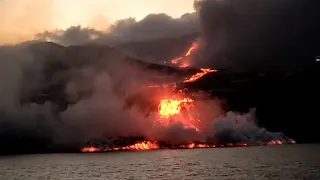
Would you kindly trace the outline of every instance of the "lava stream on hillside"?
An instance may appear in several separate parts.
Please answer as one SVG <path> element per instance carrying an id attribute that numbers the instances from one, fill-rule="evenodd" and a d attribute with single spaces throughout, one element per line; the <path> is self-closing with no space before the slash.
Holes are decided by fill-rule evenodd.
<path id="1" fill-rule="evenodd" d="M 183 56 L 176 58 L 172 60 L 171 59 L 171 64 L 174 65 L 175 65 L 181 68 L 185 68 L 190 67 L 190 57 L 193 51 L 196 51 L 194 50 L 198 49 L 199 45 L 198 43 L 194 42 L 188 50 Z"/>
<path id="2" fill-rule="evenodd" d="M 156 95 L 153 96 L 146 92 L 140 93 L 143 95 L 134 96 L 127 101 L 130 108 L 135 105 L 139 107 L 142 113 L 146 113 L 145 118 L 146 122 L 151 120 L 153 125 L 147 129 L 149 133 L 144 140 L 135 140 L 129 139 L 124 141 L 99 144 L 88 144 L 81 149 L 81 152 L 87 152 L 130 151 L 155 150 L 160 149 L 183 149 L 206 148 L 229 147 L 244 147 L 260 145 L 271 145 L 294 144 L 297 142 L 281 134 L 269 132 L 263 128 L 259 128 L 250 118 L 253 118 L 246 115 L 242 115 L 232 112 L 219 112 L 215 114 L 211 112 L 217 110 L 219 105 L 213 106 L 215 104 L 219 104 L 210 98 L 206 101 L 198 99 L 184 93 L 182 89 L 177 89 L 177 84 L 166 85 L 150 85 L 145 90 L 151 92 Z M 189 67 L 190 54 L 199 46 L 194 42 L 185 55 L 171 61 L 172 64 L 182 68 Z M 181 83 L 190 83 L 195 81 L 210 73 L 215 73 L 218 71 L 213 69 L 200 69 L 200 71 L 183 79 Z M 171 143 L 173 137 L 175 138 L 178 133 L 176 129 L 172 130 L 172 128 L 176 128 L 193 135 L 184 138 L 183 143 Z M 164 129 L 169 133 L 168 137 L 163 137 L 157 135 L 163 134 Z M 154 89 L 152 88 L 157 88 L 159 92 Z M 208 138 L 212 140 L 203 140 Z M 150 139 L 150 131 L 152 135 Z"/>

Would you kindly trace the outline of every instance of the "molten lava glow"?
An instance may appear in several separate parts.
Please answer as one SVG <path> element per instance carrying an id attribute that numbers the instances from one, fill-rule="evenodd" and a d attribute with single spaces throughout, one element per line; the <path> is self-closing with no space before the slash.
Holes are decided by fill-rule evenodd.
<path id="1" fill-rule="evenodd" d="M 178 64 L 181 59 L 182 61 L 183 57 L 179 57 L 179 58 L 174 59 L 170 62 L 173 64 Z"/>
<path id="2" fill-rule="evenodd" d="M 269 145 L 282 145 L 283 144 L 282 141 L 278 140 L 273 140 L 267 143 Z"/>
<path id="3" fill-rule="evenodd" d="M 185 98 L 180 100 L 174 99 L 163 99 L 160 101 L 159 108 L 159 114 L 161 118 L 168 118 L 175 115 L 179 114 L 181 112 L 181 108 L 187 106 L 187 103 L 192 103 L 193 101 L 194 100 L 187 98 Z"/>
<path id="4" fill-rule="evenodd" d="M 85 147 L 81 149 L 81 152 L 88 153 L 98 152 L 115 151 L 125 150 L 130 151 L 135 151 L 152 150 L 159 149 L 159 146 L 157 142 L 145 141 L 141 142 L 138 142 L 132 145 L 128 146 L 117 147 L 107 148 L 100 148 L 89 146 L 90 147 Z"/>
<path id="5" fill-rule="evenodd" d="M 146 150 L 159 149 L 159 144 L 158 146 L 157 142 L 153 142 L 155 143 L 148 141 L 144 142 L 140 142 L 133 145 L 127 147 L 127 150 Z"/>
<path id="6" fill-rule="evenodd" d="M 289 139 L 288 142 L 283 142 L 280 140 L 273 140 L 267 143 L 267 145 L 276 145 L 291 144 L 296 144 L 296 141 L 292 140 L 294 139 Z"/>
<path id="7" fill-rule="evenodd" d="M 201 69 L 201 72 L 195 74 L 188 78 L 183 81 L 185 83 L 189 82 L 193 82 L 199 79 L 205 75 L 212 72 L 217 72 L 217 70 L 209 69 Z"/>
<path id="8" fill-rule="evenodd" d="M 92 152 L 99 152 L 100 150 L 100 149 L 95 147 L 89 146 L 91 147 L 85 147 L 81 149 L 81 152 L 89 152 L 87 153 Z"/>
<path id="9" fill-rule="evenodd" d="M 196 43 L 192 43 L 192 45 L 188 50 L 184 56 L 179 57 L 172 60 L 171 59 L 171 63 L 174 65 L 177 65 L 182 68 L 186 68 L 191 66 L 190 65 L 187 61 L 190 59 L 188 57 L 191 55 L 192 51 L 193 51 L 198 48 L 198 44 Z"/>
<path id="10" fill-rule="evenodd" d="M 184 68 L 186 68 L 190 66 L 186 63 L 182 63 L 179 67 Z"/>
<path id="11" fill-rule="evenodd" d="M 192 45 L 189 49 L 187 53 L 186 52 L 185 56 L 190 56 L 192 51 L 196 49 L 197 47 L 198 49 L 198 44 L 196 43 L 192 43 Z"/>
<path id="12" fill-rule="evenodd" d="M 194 100 L 190 99 L 191 98 L 175 99 L 166 98 L 161 100 L 159 105 L 158 108 L 159 118 L 156 122 L 166 126 L 171 124 L 174 123 L 178 123 L 182 124 L 184 128 L 189 129 L 193 129 L 197 131 L 199 131 L 198 126 L 200 121 L 193 117 L 189 114 L 192 107 L 193 109 L 194 105 Z M 181 112 L 183 108 L 185 111 Z M 182 116 L 177 116 L 180 115 Z"/>
<path id="13" fill-rule="evenodd" d="M 209 144 L 200 144 L 190 143 L 192 144 L 182 145 L 181 144 L 180 148 L 188 149 L 201 148 L 215 148 L 216 146 L 217 145 Z"/>
<path id="14" fill-rule="evenodd" d="M 290 139 L 289 142 L 291 144 L 296 144 L 296 141 L 292 139 Z"/>
<path id="15" fill-rule="evenodd" d="M 157 143 L 159 142 L 144 141 L 142 142 L 138 142 L 132 145 L 126 146 L 115 147 L 107 148 L 100 148 L 91 146 L 85 147 L 81 149 L 81 152 L 86 153 L 100 152 L 117 151 L 140 151 L 153 150 L 162 149 L 166 147 L 162 147 Z M 165 148 L 172 149 L 178 148 L 181 149 L 186 149 L 205 148 L 214 148 L 221 147 L 219 148 L 243 147 L 256 146 L 253 144 L 241 143 L 237 143 L 217 144 L 195 143 L 192 143 L 188 144 L 176 146 L 168 147 Z M 266 144 L 269 145 L 280 145 L 287 144 L 279 140 L 273 140 Z M 288 144 L 295 144 L 295 141 L 291 139 Z"/>

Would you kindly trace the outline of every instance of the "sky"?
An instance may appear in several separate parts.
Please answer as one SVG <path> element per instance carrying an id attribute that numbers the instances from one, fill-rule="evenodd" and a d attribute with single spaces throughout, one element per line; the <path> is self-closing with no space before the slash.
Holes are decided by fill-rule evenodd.
<path id="1" fill-rule="evenodd" d="M 173 17 L 179 17 L 186 13 L 194 11 L 193 6 L 193 0 L 0 0 L 0 44 L 7 43 L 13 43 L 32 38 L 35 34 L 46 30 L 61 29 L 65 29 L 71 26 L 80 25 L 84 27 L 88 26 L 100 30 L 105 29 L 110 25 L 117 20 L 126 18 L 133 17 L 139 20 L 151 13 L 165 13 Z"/>

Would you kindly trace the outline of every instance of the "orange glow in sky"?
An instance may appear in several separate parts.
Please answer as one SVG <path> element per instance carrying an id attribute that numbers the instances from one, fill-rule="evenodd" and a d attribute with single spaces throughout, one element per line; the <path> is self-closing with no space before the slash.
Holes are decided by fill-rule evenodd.
<path id="1" fill-rule="evenodd" d="M 92 27 L 100 30 L 105 29 L 117 20 L 132 17 L 139 20 L 151 13 L 165 13 L 173 17 L 179 17 L 184 14 L 190 12 L 194 12 L 193 5 L 193 0 L 0 0 L 0 20 L 1 24 L 0 29 L 0 44 L 28 39 L 32 38 L 35 33 L 42 32 L 45 30 L 64 29 L 74 25 L 80 25 L 84 27 Z"/>

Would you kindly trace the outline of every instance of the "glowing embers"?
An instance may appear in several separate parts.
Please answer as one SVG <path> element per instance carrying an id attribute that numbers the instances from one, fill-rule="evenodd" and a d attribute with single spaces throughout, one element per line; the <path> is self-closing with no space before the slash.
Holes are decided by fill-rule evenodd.
<path id="1" fill-rule="evenodd" d="M 144 142 L 138 142 L 132 145 L 119 147 L 104 148 L 102 147 L 100 148 L 92 146 L 85 147 L 81 149 L 81 152 L 84 153 L 106 152 L 123 151 L 145 151 L 149 150 L 168 149 L 192 149 L 211 148 L 215 148 L 236 147 L 243 147 L 250 146 L 247 144 L 231 144 L 233 143 L 222 144 L 214 145 L 216 144 L 197 143 L 193 143 L 181 145 L 177 145 L 161 146 L 156 142 L 146 141 L 142 141 Z"/>
<path id="2" fill-rule="evenodd" d="M 225 148 L 246 147 L 256 146 L 267 145 L 280 145 L 291 144 L 295 144 L 295 141 L 291 139 L 289 142 L 283 142 L 279 140 L 273 140 L 266 144 L 258 144 L 254 143 L 250 144 L 246 143 L 225 143 L 221 144 L 201 143 L 194 143 L 178 145 L 161 145 L 156 141 L 154 142 L 150 141 L 146 141 L 138 142 L 132 145 L 126 146 L 122 146 L 107 148 L 100 148 L 92 146 L 85 147 L 81 149 L 81 152 L 85 153 L 104 152 L 125 151 L 145 151 L 149 150 L 170 149 L 194 149 L 215 148 Z"/>
<path id="3" fill-rule="evenodd" d="M 94 152 L 100 152 L 101 150 L 101 149 L 96 147 L 90 146 L 86 147 L 85 147 L 81 149 L 81 152 L 91 153 Z"/>
<path id="4" fill-rule="evenodd" d="M 276 145 L 291 144 L 297 144 L 295 143 L 297 142 L 292 139 L 287 140 L 289 141 L 284 142 L 280 140 L 271 140 L 271 141 L 266 144 L 268 145 Z"/>
<path id="5" fill-rule="evenodd" d="M 159 146 L 157 142 L 145 141 L 141 141 L 143 142 L 138 142 L 132 145 L 127 146 L 111 147 L 103 148 L 99 148 L 91 146 L 85 147 L 81 149 L 81 152 L 90 153 L 95 152 L 99 152 L 116 151 L 137 151 L 152 150 L 159 149 Z"/>
<path id="6" fill-rule="evenodd" d="M 116 150 L 132 150 L 136 151 L 143 150 L 150 150 L 159 149 L 159 144 L 158 146 L 157 142 L 146 141 L 140 142 L 139 142 L 132 145 L 123 147 L 119 149 Z"/>
<path id="7" fill-rule="evenodd" d="M 215 148 L 232 147 L 244 147 L 251 146 L 246 143 L 234 143 L 218 144 L 219 145 L 214 144 L 210 144 L 202 143 L 199 144 L 193 143 L 185 145 L 180 145 L 180 148 L 185 149 L 203 148 Z"/>
<path id="8" fill-rule="evenodd" d="M 212 72 L 217 72 L 217 70 L 209 69 L 201 69 L 201 72 L 199 72 L 195 74 L 188 78 L 187 78 L 183 81 L 184 83 L 193 82 L 199 79 L 205 75 Z"/>
<path id="9" fill-rule="evenodd" d="M 192 144 L 184 145 L 180 145 L 180 148 L 187 149 L 202 148 L 215 148 L 216 146 L 217 145 L 207 144 L 200 144 L 190 143 Z"/>

